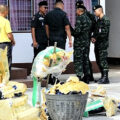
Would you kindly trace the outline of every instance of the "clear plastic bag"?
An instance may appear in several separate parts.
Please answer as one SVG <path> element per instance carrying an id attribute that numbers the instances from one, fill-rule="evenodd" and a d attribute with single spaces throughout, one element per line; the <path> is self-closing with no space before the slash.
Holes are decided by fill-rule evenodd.
<path id="1" fill-rule="evenodd" d="M 40 52 L 35 59 L 32 67 L 31 75 L 35 77 L 43 78 L 47 76 L 48 74 L 52 74 L 56 75 L 60 73 L 62 73 L 62 71 L 64 71 L 66 67 L 69 63 L 70 62 L 70 58 L 73 52 L 70 52 L 68 53 L 63 50 L 64 49 L 56 48 L 56 50 L 54 53 L 54 47 L 47 47 L 44 51 Z"/>

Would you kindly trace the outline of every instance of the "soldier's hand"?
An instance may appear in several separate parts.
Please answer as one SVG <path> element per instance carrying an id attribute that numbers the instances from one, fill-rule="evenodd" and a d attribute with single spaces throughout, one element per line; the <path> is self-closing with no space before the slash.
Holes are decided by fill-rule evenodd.
<path id="1" fill-rule="evenodd" d="M 92 43 L 95 43 L 96 41 L 96 39 L 95 38 L 91 38 Z"/>
<path id="2" fill-rule="evenodd" d="M 37 42 L 33 42 L 33 47 L 36 48 L 38 47 L 38 43 Z"/>
<path id="3" fill-rule="evenodd" d="M 72 40 L 70 40 L 69 43 L 69 47 L 72 47 L 73 43 L 72 45 Z"/>

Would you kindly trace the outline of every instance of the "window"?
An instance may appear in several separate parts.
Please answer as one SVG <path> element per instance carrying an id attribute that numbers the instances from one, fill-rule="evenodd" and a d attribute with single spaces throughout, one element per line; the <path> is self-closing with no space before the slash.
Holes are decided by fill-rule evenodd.
<path id="1" fill-rule="evenodd" d="M 31 15 L 32 11 L 31 7 L 32 5 L 32 0 L 9 0 L 10 16 L 10 18 L 12 29 L 14 32 L 23 31 L 29 31 L 30 29 L 31 20 L 32 14 Z"/>
<path id="2" fill-rule="evenodd" d="M 30 29 L 31 23 L 31 19 L 34 13 L 35 14 L 38 10 L 38 3 L 44 0 L 0 0 L 0 4 L 2 4 L 9 5 L 9 9 L 10 13 L 8 17 L 10 19 L 11 25 L 13 32 L 29 32 L 31 28 Z M 76 18 L 75 11 L 75 2 L 78 0 L 62 0 L 64 1 L 65 9 L 66 12 L 70 21 L 72 26 L 74 26 L 75 22 L 75 16 Z M 88 8 L 86 9 L 90 11 L 92 10 L 92 6 L 96 5 L 97 3 L 98 5 L 99 0 L 83 0 L 85 5 Z M 47 0 L 48 2 L 48 11 L 53 9 L 54 8 L 54 4 L 55 0 Z"/>
<path id="3" fill-rule="evenodd" d="M 75 12 L 76 14 L 75 9 L 75 0 L 64 0 L 64 9 L 67 14 L 68 17 L 72 26 L 74 26 L 75 22 L 75 16 L 76 18 Z"/>
<path id="4" fill-rule="evenodd" d="M 7 5 L 8 1 L 6 0 L 0 0 L 0 4 L 5 5 Z"/>
<path id="5" fill-rule="evenodd" d="M 39 8 L 38 9 L 39 5 L 38 7 L 39 2 L 44 1 L 42 0 L 34 0 L 34 14 L 37 13 Z M 47 0 L 48 4 L 48 11 L 52 10 L 54 7 L 54 0 Z"/>

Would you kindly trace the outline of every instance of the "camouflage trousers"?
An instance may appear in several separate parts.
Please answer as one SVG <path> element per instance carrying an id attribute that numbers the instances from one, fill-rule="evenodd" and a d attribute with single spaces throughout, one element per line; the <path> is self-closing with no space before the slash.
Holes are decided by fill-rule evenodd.
<path id="1" fill-rule="evenodd" d="M 89 75 L 90 75 L 90 71 L 89 60 L 89 46 L 88 48 L 84 47 L 86 48 L 78 48 L 80 49 L 74 48 L 74 66 L 77 77 L 78 76 L 82 77 L 84 73 L 84 76 Z"/>
<path id="2" fill-rule="evenodd" d="M 101 49 L 97 46 L 95 46 L 95 49 L 96 61 L 98 65 L 101 72 L 105 71 L 109 71 L 109 69 L 107 59 L 108 54 L 107 49 Z"/>

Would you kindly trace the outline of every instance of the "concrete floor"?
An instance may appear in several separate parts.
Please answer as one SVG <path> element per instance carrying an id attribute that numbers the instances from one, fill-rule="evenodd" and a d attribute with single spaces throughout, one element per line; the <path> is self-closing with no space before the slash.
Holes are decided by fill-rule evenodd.
<path id="1" fill-rule="evenodd" d="M 108 85 L 104 85 L 102 86 L 106 89 L 108 96 L 112 96 L 120 100 L 120 69 L 110 69 L 109 75 L 110 77 L 110 82 L 112 82 Z M 119 111 L 116 116 L 115 116 L 108 118 L 104 115 L 100 115 L 94 116 L 87 118 L 83 118 L 83 120 L 120 120 L 120 111 Z M 27 93 L 29 97 L 29 102 L 31 105 L 32 97 L 32 89 L 28 89 Z M 60 80 L 64 81 L 70 76 L 72 75 L 62 75 L 61 77 L 60 75 Z M 97 87 L 99 85 L 95 83 L 90 83 L 90 85 L 89 85 L 91 89 L 93 89 Z M 95 79 L 98 79 L 100 76 L 100 74 L 98 73 L 96 74 L 94 74 Z"/>

